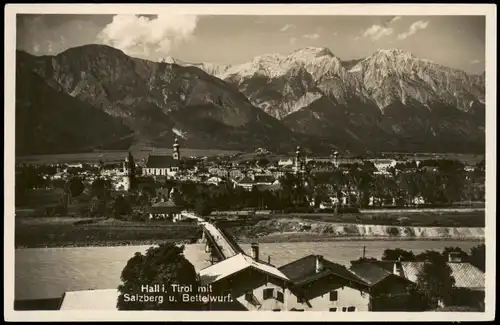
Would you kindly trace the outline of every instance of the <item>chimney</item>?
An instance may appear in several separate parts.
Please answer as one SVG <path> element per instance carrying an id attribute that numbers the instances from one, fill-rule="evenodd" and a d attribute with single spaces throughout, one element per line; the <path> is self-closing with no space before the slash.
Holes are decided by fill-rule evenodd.
<path id="1" fill-rule="evenodd" d="M 322 271 L 323 269 L 323 256 L 321 255 L 316 255 L 316 273 L 318 273 Z"/>
<path id="2" fill-rule="evenodd" d="M 454 263 L 458 263 L 462 262 L 461 257 L 459 252 L 450 252 L 448 255 L 448 261 Z"/>
<path id="3" fill-rule="evenodd" d="M 271 264 L 271 257 L 269 254 L 268 259 L 268 264 Z"/>
<path id="4" fill-rule="evenodd" d="M 393 273 L 394 275 L 403 276 L 403 271 L 400 259 L 399 257 L 398 260 L 394 263 L 393 268 Z"/>
<path id="5" fill-rule="evenodd" d="M 259 260 L 259 244 L 257 243 L 252 243 L 251 246 L 252 254 L 252 258 L 257 261 Z"/>

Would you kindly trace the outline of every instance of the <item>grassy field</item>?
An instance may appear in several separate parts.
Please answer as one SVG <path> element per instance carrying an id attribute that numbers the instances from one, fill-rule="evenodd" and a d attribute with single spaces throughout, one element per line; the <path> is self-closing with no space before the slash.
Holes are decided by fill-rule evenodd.
<path id="1" fill-rule="evenodd" d="M 192 242 L 201 237 L 200 230 L 196 224 L 182 223 L 153 222 L 147 223 L 125 221 L 109 219 L 98 219 L 62 217 L 55 218 L 17 218 L 15 226 L 15 248 L 56 247 L 97 246 L 108 246 L 154 244 L 167 241 L 175 241 Z"/>
<path id="2" fill-rule="evenodd" d="M 40 155 L 23 156 L 16 157 L 16 163 L 50 164 L 71 163 L 96 163 L 100 161 L 107 162 L 114 162 L 124 160 L 129 151 L 100 151 L 98 152 L 66 154 Z M 187 157 L 205 157 L 231 155 L 238 153 L 238 151 L 234 151 L 218 149 L 187 149 L 181 148 L 181 155 Z M 147 150 L 133 150 L 131 151 L 136 161 L 147 157 L 153 151 Z M 171 154 L 172 150 L 171 148 L 155 148 L 155 154 Z"/>

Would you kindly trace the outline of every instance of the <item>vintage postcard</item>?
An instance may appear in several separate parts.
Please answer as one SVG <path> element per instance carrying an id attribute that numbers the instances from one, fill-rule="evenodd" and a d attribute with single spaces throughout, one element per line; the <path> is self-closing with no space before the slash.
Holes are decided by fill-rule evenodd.
<path id="1" fill-rule="evenodd" d="M 493 320 L 495 312 L 496 110 L 496 5 L 306 5 L 198 5 L 128 4 L 44 5 L 7 5 L 5 9 L 5 72 L 4 299 L 6 320 L 159 320 L 184 321 L 259 320 L 334 321 Z"/>

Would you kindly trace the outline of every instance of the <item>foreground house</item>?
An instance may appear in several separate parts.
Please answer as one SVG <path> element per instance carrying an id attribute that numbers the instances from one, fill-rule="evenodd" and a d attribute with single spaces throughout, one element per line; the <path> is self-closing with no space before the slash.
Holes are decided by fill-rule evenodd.
<path id="1" fill-rule="evenodd" d="M 288 310 L 297 311 L 319 311 L 342 312 L 369 311 L 369 298 L 366 284 L 358 277 L 343 266 L 326 260 L 321 255 L 310 255 L 285 265 L 279 268 L 293 283 L 286 298 Z"/>
<path id="2" fill-rule="evenodd" d="M 380 288 L 385 287 L 392 287 L 392 298 L 400 297 L 400 299 L 392 299 L 392 302 L 400 302 L 395 307 L 394 304 L 388 304 L 381 298 L 387 298 L 387 295 L 379 295 L 381 299 L 376 304 L 375 308 L 403 308 L 400 310 L 408 310 L 412 307 L 404 288 L 408 283 L 413 284 L 417 283 L 418 274 L 423 268 L 426 262 L 414 261 L 410 262 L 400 261 L 354 261 L 351 270 L 373 286 L 373 292 L 380 292 Z M 447 263 L 451 270 L 451 275 L 454 277 L 456 290 L 452 294 L 452 301 L 453 305 L 483 308 L 485 295 L 485 273 L 469 263 L 457 259 L 450 255 L 449 260 Z M 399 281 L 401 286 L 396 285 Z"/>
<path id="3" fill-rule="evenodd" d="M 370 296 L 369 307 L 369 311 L 405 311 L 412 310 L 412 298 L 408 289 L 414 284 L 400 274 L 400 268 L 389 269 L 383 268 L 371 262 L 365 262 L 353 261 L 349 270 L 355 274 L 366 283 L 367 289 Z"/>
<path id="4" fill-rule="evenodd" d="M 243 253 L 240 253 L 199 271 L 200 280 L 202 285 L 206 286 L 210 285 L 213 297 L 221 297 L 220 301 L 209 302 L 208 310 L 223 310 L 258 311 L 256 310 L 275 311 L 286 310 L 285 296 L 289 296 L 288 289 L 290 281 L 279 269 L 269 264 L 259 261 Z M 230 296 L 232 301 L 222 301 L 222 297 Z"/>

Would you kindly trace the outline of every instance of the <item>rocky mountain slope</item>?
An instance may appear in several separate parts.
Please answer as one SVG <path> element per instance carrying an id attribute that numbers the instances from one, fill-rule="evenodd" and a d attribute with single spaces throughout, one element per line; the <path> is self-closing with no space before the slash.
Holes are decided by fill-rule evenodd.
<path id="1" fill-rule="evenodd" d="M 56 56 L 35 57 L 22 52 L 18 53 L 18 66 L 22 64 L 54 90 L 61 92 L 75 101 L 100 110 L 108 116 L 119 120 L 134 132 L 133 143 L 170 147 L 175 135 L 182 135 L 181 146 L 193 148 L 252 149 L 259 147 L 274 149 L 292 149 L 300 140 L 282 123 L 251 104 L 246 97 L 233 87 L 195 67 L 184 67 L 176 64 L 152 62 L 129 57 L 119 50 L 107 46 L 97 45 L 88 45 L 67 50 Z M 20 75 L 19 84 L 30 83 Z M 31 94 L 19 93 L 20 100 Z M 91 130 L 95 130 L 99 127 L 93 125 Z M 20 116 L 20 123 L 24 123 Z"/>
<path id="2" fill-rule="evenodd" d="M 121 147 L 127 144 L 170 147 L 175 135 L 179 136 L 183 147 L 251 150 L 260 147 L 275 151 L 290 152 L 297 143 L 312 151 L 328 152 L 333 149 L 355 151 L 436 151 L 483 152 L 485 143 L 484 122 L 485 114 L 484 95 L 485 75 L 471 76 L 462 71 L 435 64 L 399 50 L 380 50 L 365 59 L 342 61 L 326 48 L 305 48 L 286 55 L 264 55 L 242 65 L 226 66 L 204 63 L 194 64 L 167 57 L 160 63 L 129 57 L 119 50 L 103 45 L 87 45 L 70 49 L 55 56 L 36 57 L 22 52 L 17 53 L 18 86 L 16 110 L 16 126 L 25 124 L 27 129 L 36 128 L 39 120 L 49 124 L 44 131 L 51 136 L 32 139 L 18 133 L 22 152 L 43 152 L 59 145 L 56 140 L 67 125 L 76 124 L 77 120 L 69 115 L 70 106 L 87 114 L 80 119 L 101 120 L 80 128 L 69 128 L 74 132 L 60 148 L 96 148 L 104 144 Z M 39 94 L 30 86 L 32 82 L 44 90 L 46 113 L 35 105 Z"/>
<path id="3" fill-rule="evenodd" d="M 484 151 L 484 76 L 471 76 L 460 70 L 450 68 L 417 58 L 411 54 L 400 50 L 378 50 L 371 56 L 364 59 L 342 61 L 326 48 L 316 48 L 308 47 L 285 56 L 276 54 L 261 56 L 248 63 L 231 67 L 218 76 L 242 91 L 252 103 L 281 120 L 294 131 L 331 138 L 337 144 L 364 143 L 375 150 L 390 150 L 396 148 L 420 151 L 429 150 Z"/>
<path id="4" fill-rule="evenodd" d="M 63 153 L 87 151 L 94 149 L 126 149 L 130 146 L 133 132 L 118 119 L 112 117 L 97 108 L 76 99 L 67 94 L 47 85 L 42 78 L 35 74 L 26 66 L 22 63 L 23 59 L 18 57 L 20 61 L 16 73 L 16 150 L 16 155 L 32 154 Z"/>

